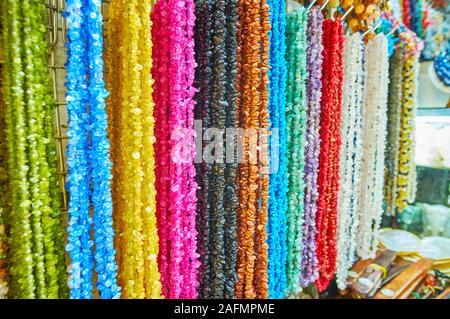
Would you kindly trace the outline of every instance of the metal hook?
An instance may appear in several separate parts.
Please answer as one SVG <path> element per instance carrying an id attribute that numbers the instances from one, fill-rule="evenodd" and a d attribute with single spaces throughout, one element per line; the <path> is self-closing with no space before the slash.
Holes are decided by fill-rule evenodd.
<path id="1" fill-rule="evenodd" d="M 322 11 L 327 5 L 329 1 L 330 0 L 326 0 L 322 6 L 320 7 L 320 11 Z"/>
<path id="2" fill-rule="evenodd" d="M 386 34 L 386 37 L 390 36 L 392 34 L 398 29 L 398 25 L 394 27 L 390 32 Z"/>
<path id="3" fill-rule="evenodd" d="M 308 13 L 312 7 L 317 1 L 318 0 L 314 0 L 308 5 L 307 10 Z"/>
<path id="4" fill-rule="evenodd" d="M 49 13 L 51 26 L 50 40 L 48 44 L 49 48 L 54 48 L 56 45 L 58 41 L 58 12 L 59 2 L 52 0 L 49 5 L 48 7 L 50 11 L 50 15 Z"/>
<path id="5" fill-rule="evenodd" d="M 354 8 L 354 7 L 352 4 L 350 7 L 344 14 L 341 18 L 340 20 L 342 21 L 346 20 L 345 19 L 351 12 Z"/>
<path id="6" fill-rule="evenodd" d="M 370 28 L 364 32 L 362 36 L 364 37 L 366 35 L 370 32 L 376 30 L 382 23 L 382 21 L 380 21 L 380 22 L 376 24 L 373 28 Z"/>

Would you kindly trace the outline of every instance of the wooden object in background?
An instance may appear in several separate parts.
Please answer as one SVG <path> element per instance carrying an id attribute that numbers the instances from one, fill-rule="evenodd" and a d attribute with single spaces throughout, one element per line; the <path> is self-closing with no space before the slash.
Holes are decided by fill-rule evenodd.
<path id="1" fill-rule="evenodd" d="M 426 259 L 422 259 L 412 264 L 393 280 L 380 290 L 374 297 L 374 299 L 406 299 L 417 286 L 426 275 L 427 271 L 431 268 L 432 264 L 432 260 Z"/>
<path id="2" fill-rule="evenodd" d="M 392 264 L 396 257 L 396 252 L 390 250 L 386 250 L 379 255 L 373 262 L 369 264 L 363 274 L 352 284 L 350 289 L 352 297 L 359 299 L 371 297 L 378 289 L 381 285 L 381 282 L 385 276 L 386 277 L 389 270 Z"/>

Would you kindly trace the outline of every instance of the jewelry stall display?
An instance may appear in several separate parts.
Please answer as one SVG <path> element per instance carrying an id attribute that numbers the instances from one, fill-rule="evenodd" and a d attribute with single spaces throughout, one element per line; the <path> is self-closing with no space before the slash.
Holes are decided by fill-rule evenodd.
<path id="1" fill-rule="evenodd" d="M 317 298 L 352 296 L 370 298 L 373 293 L 357 283 L 360 275 L 369 280 L 375 269 L 377 287 L 387 280 L 375 257 L 390 254 L 387 266 L 401 273 L 395 254 L 379 243 L 382 214 L 395 217 L 415 201 L 415 126 L 420 52 L 423 44 L 416 33 L 425 35 L 427 4 L 418 0 L 391 1 L 383 0 L 139 0 L 2 0 L 0 63 L 0 298 L 250 299 Z M 445 54 L 433 65 L 439 77 L 445 79 Z"/>

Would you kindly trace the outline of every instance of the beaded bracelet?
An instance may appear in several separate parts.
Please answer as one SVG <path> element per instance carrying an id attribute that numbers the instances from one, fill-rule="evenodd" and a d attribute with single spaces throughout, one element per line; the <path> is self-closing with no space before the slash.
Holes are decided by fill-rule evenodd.
<path id="1" fill-rule="evenodd" d="M 268 237 L 269 255 L 268 268 L 269 290 L 269 298 L 283 298 L 286 285 L 286 220 L 287 198 L 286 165 L 286 121 L 285 117 L 286 99 L 285 93 L 286 85 L 286 62 L 285 58 L 286 50 L 286 37 L 285 33 L 286 25 L 286 5 L 284 1 L 272 0 L 267 2 L 270 6 L 271 31 L 270 29 L 269 80 L 269 102 L 270 126 L 272 133 L 270 142 L 271 150 L 270 162 L 269 205 Z M 277 131 L 277 139 L 274 135 L 275 130 Z"/>
<path id="2" fill-rule="evenodd" d="M 304 191 L 305 185 L 303 180 L 303 176 L 305 161 L 306 131 L 306 113 L 307 109 L 306 96 L 306 20 L 306 9 L 302 7 L 297 10 L 288 14 L 286 31 L 287 37 L 286 41 L 287 47 L 287 66 L 288 72 L 286 100 L 287 144 L 288 205 L 286 217 L 287 221 L 287 276 L 286 295 L 297 294 L 300 290 L 301 252 L 302 232 L 304 200 Z"/>

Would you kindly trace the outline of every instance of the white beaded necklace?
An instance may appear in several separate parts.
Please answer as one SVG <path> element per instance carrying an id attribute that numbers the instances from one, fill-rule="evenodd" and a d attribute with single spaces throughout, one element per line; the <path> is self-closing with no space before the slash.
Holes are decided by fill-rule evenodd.
<path id="1" fill-rule="evenodd" d="M 338 288 L 343 290 L 346 286 L 347 282 L 348 271 L 355 259 L 356 239 L 356 234 L 359 222 L 359 213 L 358 209 L 360 180 L 361 142 L 361 132 L 364 70 L 363 67 L 363 41 L 360 33 L 356 33 L 345 38 L 344 47 L 344 74 L 341 136 L 342 140 L 340 158 L 340 184 L 338 202 L 338 244 L 337 271 L 336 275 Z"/>
<path id="2" fill-rule="evenodd" d="M 371 258 L 375 256 L 376 249 L 378 245 L 378 236 L 383 210 L 382 206 L 383 194 L 384 172 L 384 157 L 386 138 L 386 124 L 387 98 L 389 78 L 388 77 L 388 57 L 387 40 L 383 34 L 379 34 L 371 41 L 366 46 L 365 56 L 367 73 L 366 72 L 363 112 L 363 126 L 362 143 L 363 147 L 361 169 L 360 205 L 359 209 L 361 216 L 358 232 L 358 255 L 364 259 Z"/>

